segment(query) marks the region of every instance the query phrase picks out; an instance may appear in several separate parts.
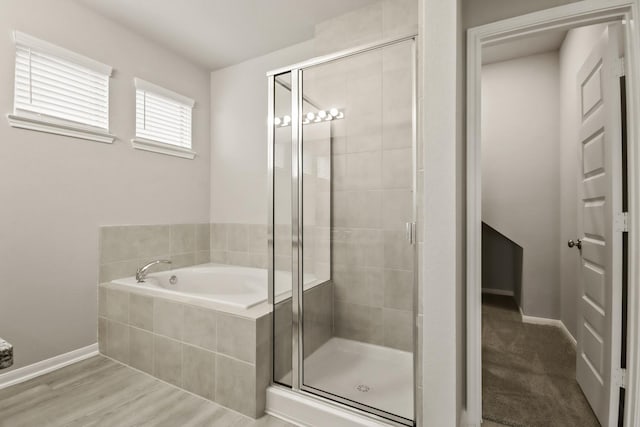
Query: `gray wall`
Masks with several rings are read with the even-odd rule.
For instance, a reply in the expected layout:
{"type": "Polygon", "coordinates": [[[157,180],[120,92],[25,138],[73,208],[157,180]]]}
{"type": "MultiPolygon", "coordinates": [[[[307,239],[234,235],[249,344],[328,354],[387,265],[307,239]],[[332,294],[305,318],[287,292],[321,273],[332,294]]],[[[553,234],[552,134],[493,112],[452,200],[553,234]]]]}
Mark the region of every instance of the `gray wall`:
{"type": "MultiPolygon", "coordinates": [[[[482,220],[523,248],[522,285],[522,309],[526,315],[556,319],[560,318],[559,246],[557,237],[560,231],[559,180],[560,167],[559,156],[559,115],[560,109],[558,51],[482,66],[482,220]]],[[[483,287],[493,287],[484,282],[483,287]]]]}
{"type": "Polygon", "coordinates": [[[523,248],[512,241],[491,227],[483,223],[482,228],[482,288],[483,292],[489,291],[507,292],[512,294],[519,306],[522,306],[522,276],[523,248]]]}
{"type": "Polygon", "coordinates": [[[575,2],[577,0],[538,0],[534,1],[526,0],[462,0],[462,7],[463,25],[462,29],[466,29],[477,26],[538,11],[555,7],[575,2]]]}
{"type": "Polygon", "coordinates": [[[423,339],[422,346],[426,349],[438,348],[438,351],[425,351],[422,361],[424,386],[422,397],[425,425],[450,426],[459,425],[465,394],[464,355],[464,262],[464,212],[457,209],[463,195],[464,185],[457,175],[457,165],[464,160],[460,152],[462,131],[460,119],[464,106],[460,99],[462,83],[459,65],[462,56],[460,27],[461,17],[460,1],[422,0],[420,4],[420,77],[418,99],[420,107],[419,126],[424,147],[419,156],[424,163],[423,188],[421,192],[426,209],[421,214],[424,245],[420,245],[420,267],[423,311],[418,321],[422,328],[418,333],[423,339]]]}
{"type": "Polygon", "coordinates": [[[0,83],[0,110],[5,114],[13,110],[13,80],[15,51],[10,32],[16,29],[85,55],[114,67],[110,92],[110,128],[118,138],[113,145],[98,143],[49,134],[11,128],[3,117],[0,121],[0,201],[0,270],[4,276],[0,295],[0,335],[15,345],[15,368],[19,368],[96,342],[98,262],[98,226],[113,224],[209,223],[209,73],[171,52],[148,41],[72,1],[3,0],[0,16],[0,83]],[[134,77],[140,77],[196,99],[193,124],[194,148],[200,156],[191,161],[132,149],[129,141],[135,134],[135,104],[134,77]]]}
{"type": "MultiPolygon", "coordinates": [[[[575,335],[578,298],[579,253],[566,247],[567,240],[577,237],[576,221],[577,215],[577,150],[576,146],[579,114],[576,110],[576,76],[579,69],[607,24],[600,24],[571,30],[563,43],[558,55],[559,89],[559,106],[558,147],[549,156],[549,161],[543,167],[554,167],[558,169],[551,172],[558,192],[558,212],[555,241],[552,245],[552,252],[543,255],[548,258],[546,262],[550,267],[557,268],[557,289],[551,297],[558,300],[557,318],[561,319],[570,332],[575,335]]],[[[522,241],[524,248],[525,288],[527,288],[526,268],[532,251],[522,241]]],[[[506,184],[502,185],[499,192],[501,197],[509,197],[509,189],[512,182],[504,180],[506,184]]],[[[526,315],[539,311],[537,307],[530,307],[525,310],[526,315]]],[[[502,79],[500,84],[508,91],[508,79],[502,79]]],[[[513,219],[521,220],[520,211],[516,210],[513,219]]],[[[535,144],[535,152],[540,150],[540,144],[535,144]]],[[[544,219],[535,214],[536,222],[544,219]]],[[[524,169],[519,166],[518,171],[523,173],[524,169]]],[[[531,159],[531,152],[524,157],[531,159]]],[[[486,285],[482,287],[496,287],[486,285]]],[[[534,224],[529,221],[525,224],[534,224]]]]}
{"type": "Polygon", "coordinates": [[[267,224],[267,131],[265,119],[267,115],[267,85],[266,72],[313,57],[313,42],[304,42],[236,65],[212,72],[210,76],[211,106],[211,222],[219,223],[267,224]]]}

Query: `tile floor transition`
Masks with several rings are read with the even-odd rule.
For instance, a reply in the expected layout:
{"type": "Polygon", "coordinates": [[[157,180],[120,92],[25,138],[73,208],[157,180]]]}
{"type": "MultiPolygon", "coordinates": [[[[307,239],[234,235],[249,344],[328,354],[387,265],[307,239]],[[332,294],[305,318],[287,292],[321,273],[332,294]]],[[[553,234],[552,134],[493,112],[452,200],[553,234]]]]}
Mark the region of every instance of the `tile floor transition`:
{"type": "Polygon", "coordinates": [[[410,419],[413,418],[413,358],[411,353],[385,347],[334,337],[329,340],[305,360],[304,381],[306,385],[410,419]]]}
{"type": "Polygon", "coordinates": [[[120,364],[102,356],[96,356],[23,383],[0,390],[0,427],[56,427],[60,426],[71,427],[103,426],[107,427],[154,426],[179,427],[196,426],[234,427],[288,427],[293,425],[268,415],[254,420],[120,364]]]}

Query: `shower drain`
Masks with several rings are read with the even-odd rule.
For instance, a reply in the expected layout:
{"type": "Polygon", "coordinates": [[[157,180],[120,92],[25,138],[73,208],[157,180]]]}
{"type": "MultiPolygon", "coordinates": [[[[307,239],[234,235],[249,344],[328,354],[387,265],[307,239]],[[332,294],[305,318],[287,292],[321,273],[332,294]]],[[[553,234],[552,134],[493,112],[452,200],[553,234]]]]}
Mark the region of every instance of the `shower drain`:
{"type": "Polygon", "coordinates": [[[360,391],[365,393],[370,391],[370,387],[366,385],[361,384],[357,386],[356,385],[356,390],[360,391]]]}

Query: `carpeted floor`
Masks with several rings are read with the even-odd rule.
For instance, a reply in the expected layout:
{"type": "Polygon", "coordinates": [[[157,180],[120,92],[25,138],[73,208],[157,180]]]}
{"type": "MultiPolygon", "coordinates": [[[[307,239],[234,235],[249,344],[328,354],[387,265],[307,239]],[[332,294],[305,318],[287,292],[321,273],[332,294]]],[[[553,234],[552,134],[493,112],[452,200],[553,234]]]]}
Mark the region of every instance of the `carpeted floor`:
{"type": "Polygon", "coordinates": [[[575,348],[557,327],[522,323],[520,314],[513,298],[491,295],[483,295],[482,313],[483,401],[483,419],[514,427],[596,427],[600,425],[575,380],[575,348]]]}

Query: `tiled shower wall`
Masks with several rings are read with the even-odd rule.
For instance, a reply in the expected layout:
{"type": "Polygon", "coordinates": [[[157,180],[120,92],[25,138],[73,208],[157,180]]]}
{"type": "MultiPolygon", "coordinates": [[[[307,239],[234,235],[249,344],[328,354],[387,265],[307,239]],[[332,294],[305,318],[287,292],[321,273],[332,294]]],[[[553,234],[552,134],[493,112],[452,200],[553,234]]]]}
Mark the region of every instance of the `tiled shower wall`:
{"type": "MultiPolygon", "coordinates": [[[[412,73],[411,48],[407,42],[312,69],[305,73],[305,94],[323,104],[344,109],[346,118],[332,123],[332,174],[333,198],[332,203],[331,266],[334,289],[334,335],[409,351],[413,348],[413,251],[405,236],[405,223],[412,219],[412,73]]],[[[316,27],[316,54],[323,54],[401,34],[415,33],[417,29],[417,0],[387,0],[322,23],[316,27]]]]}
{"type": "MultiPolygon", "coordinates": [[[[263,224],[212,223],[210,244],[211,252],[211,262],[222,264],[226,264],[267,269],[268,261],[267,226],[263,224]]],[[[329,260],[328,237],[329,233],[328,226],[320,226],[316,224],[304,227],[305,245],[305,274],[310,273],[319,279],[328,280],[329,276],[328,265],[329,260]]],[[[276,270],[290,272],[291,266],[291,226],[280,225],[276,226],[275,257],[276,270]]]]}

